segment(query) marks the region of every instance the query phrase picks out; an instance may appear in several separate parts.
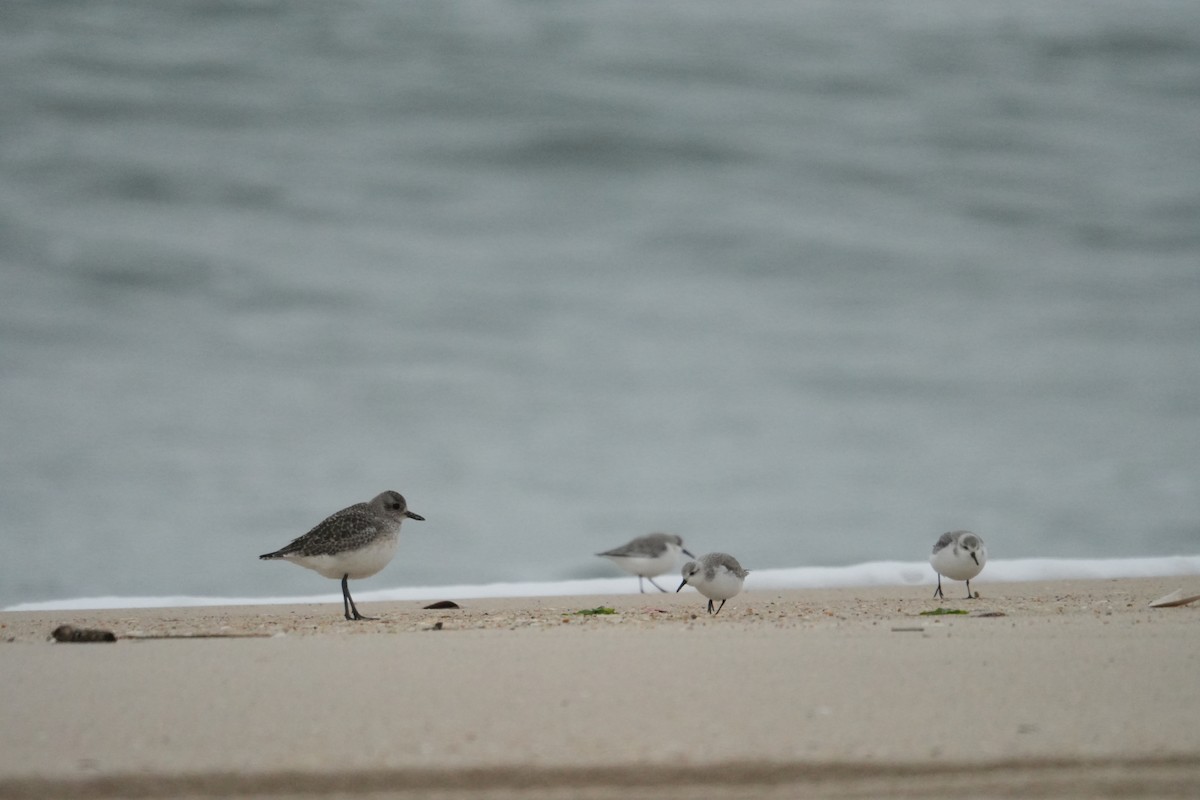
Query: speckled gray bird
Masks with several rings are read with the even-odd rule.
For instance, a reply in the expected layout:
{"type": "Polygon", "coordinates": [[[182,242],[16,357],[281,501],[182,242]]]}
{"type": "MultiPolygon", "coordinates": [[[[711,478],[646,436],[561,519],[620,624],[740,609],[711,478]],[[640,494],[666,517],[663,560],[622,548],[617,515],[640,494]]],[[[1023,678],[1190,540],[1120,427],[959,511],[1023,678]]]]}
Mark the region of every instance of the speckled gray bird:
{"type": "Polygon", "coordinates": [[[358,503],[332,514],[308,532],[277,551],[261,555],[264,560],[283,559],[315,571],[325,577],[341,580],[345,616],[347,620],[370,620],[374,618],[361,615],[355,605],[348,588],[348,580],[370,577],[384,568],[391,560],[396,552],[401,523],[407,518],[423,521],[425,518],[409,510],[405,498],[395,491],[385,491],[368,502],[358,503]]]}

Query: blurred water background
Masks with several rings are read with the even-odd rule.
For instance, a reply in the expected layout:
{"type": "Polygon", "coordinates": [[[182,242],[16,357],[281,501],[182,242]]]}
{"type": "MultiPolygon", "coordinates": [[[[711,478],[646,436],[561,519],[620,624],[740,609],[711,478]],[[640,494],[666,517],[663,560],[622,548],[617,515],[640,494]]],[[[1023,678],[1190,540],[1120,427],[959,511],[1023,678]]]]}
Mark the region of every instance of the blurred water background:
{"type": "Polygon", "coordinates": [[[727,550],[754,569],[922,560],[941,531],[969,527],[986,537],[992,557],[1089,559],[1200,554],[1200,4],[1191,0],[819,2],[435,2],[7,0],[0,16],[0,604],[100,595],[275,596],[337,591],[313,572],[257,561],[341,507],[396,488],[427,521],[407,523],[399,558],[355,592],[398,586],[581,579],[618,574],[594,553],[655,529],[680,533],[693,551],[727,550]]]}

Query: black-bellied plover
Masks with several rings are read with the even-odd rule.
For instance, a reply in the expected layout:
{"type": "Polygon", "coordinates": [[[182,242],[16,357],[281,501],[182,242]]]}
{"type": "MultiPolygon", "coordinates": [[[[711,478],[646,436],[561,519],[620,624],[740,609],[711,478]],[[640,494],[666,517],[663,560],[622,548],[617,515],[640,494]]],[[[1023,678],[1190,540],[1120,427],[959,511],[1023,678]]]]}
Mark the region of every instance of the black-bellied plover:
{"type": "Polygon", "coordinates": [[[638,537],[617,548],[596,554],[607,558],[624,570],[639,577],[639,590],[644,593],[643,579],[647,579],[662,592],[667,591],[652,580],[653,576],[661,575],[674,569],[682,552],[690,558],[695,556],[683,547],[682,538],[678,535],[663,533],[653,533],[638,537]]]}
{"type": "Polygon", "coordinates": [[[359,613],[349,591],[348,580],[366,578],[378,573],[390,562],[396,551],[401,523],[407,518],[424,521],[424,517],[408,510],[405,498],[395,491],[385,491],[370,501],[356,504],[332,514],[308,532],[277,551],[261,555],[260,559],[283,559],[315,571],[324,577],[341,580],[345,616],[347,620],[371,620],[359,613]]]}
{"type": "Polygon", "coordinates": [[[933,546],[930,562],[938,575],[938,585],[933,598],[944,597],[940,580],[943,576],[949,579],[966,581],[967,599],[973,599],[969,581],[981,572],[987,560],[987,550],[981,537],[969,531],[961,530],[944,533],[933,546]]]}
{"type": "Polygon", "coordinates": [[[734,557],[725,553],[716,552],[706,554],[695,560],[687,562],[682,568],[682,581],[676,591],[680,591],[685,585],[691,585],[708,598],[707,611],[711,614],[718,614],[727,600],[737,595],[742,589],[744,580],[748,574],[734,557]],[[714,600],[721,600],[721,605],[713,612],[714,600]]]}

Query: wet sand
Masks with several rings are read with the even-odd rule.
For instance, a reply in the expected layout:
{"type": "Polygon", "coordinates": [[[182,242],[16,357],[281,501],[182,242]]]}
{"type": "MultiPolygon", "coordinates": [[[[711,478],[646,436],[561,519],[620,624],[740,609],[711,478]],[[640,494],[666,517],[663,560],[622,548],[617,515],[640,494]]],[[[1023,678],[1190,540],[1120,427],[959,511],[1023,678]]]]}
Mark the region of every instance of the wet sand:
{"type": "Polygon", "coordinates": [[[931,601],[927,586],[754,592],[751,587],[709,618],[697,593],[471,600],[456,610],[423,610],[420,603],[359,603],[377,622],[346,622],[340,604],[0,613],[0,797],[96,797],[624,797],[1193,797],[1200,778],[1200,604],[1153,610],[1147,603],[1177,588],[1200,594],[1200,577],[975,585],[981,598],[962,600],[962,583],[947,584],[948,600],[931,601]],[[46,640],[59,624],[113,631],[116,643],[53,643],[46,640]],[[968,611],[965,615],[922,616],[938,608],[968,611]],[[578,614],[608,606],[614,614],[578,614]]]}

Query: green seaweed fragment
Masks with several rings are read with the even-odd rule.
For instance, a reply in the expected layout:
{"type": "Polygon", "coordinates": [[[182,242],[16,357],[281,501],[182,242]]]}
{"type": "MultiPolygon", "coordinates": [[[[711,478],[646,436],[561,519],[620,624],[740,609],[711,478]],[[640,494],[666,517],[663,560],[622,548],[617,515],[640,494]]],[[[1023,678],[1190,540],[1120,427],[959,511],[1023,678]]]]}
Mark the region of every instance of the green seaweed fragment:
{"type": "Polygon", "coordinates": [[[919,615],[926,616],[953,615],[966,615],[970,613],[966,610],[962,609],[953,609],[941,607],[934,610],[922,611],[919,615]]]}
{"type": "Polygon", "coordinates": [[[591,609],[583,609],[575,612],[576,615],[607,615],[616,614],[615,608],[610,607],[599,606],[591,609]]]}

